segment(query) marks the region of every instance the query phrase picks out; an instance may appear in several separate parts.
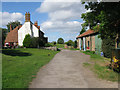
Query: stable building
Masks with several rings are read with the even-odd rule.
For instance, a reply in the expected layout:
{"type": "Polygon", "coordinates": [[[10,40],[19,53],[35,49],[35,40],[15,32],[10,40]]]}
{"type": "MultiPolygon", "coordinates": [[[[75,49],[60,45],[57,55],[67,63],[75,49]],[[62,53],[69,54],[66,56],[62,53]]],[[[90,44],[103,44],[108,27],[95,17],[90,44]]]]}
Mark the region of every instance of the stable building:
{"type": "Polygon", "coordinates": [[[8,43],[10,46],[18,46],[16,45],[21,46],[23,46],[23,41],[26,35],[29,34],[30,34],[31,37],[37,37],[41,38],[46,44],[48,42],[48,38],[46,37],[44,37],[44,33],[40,30],[40,26],[38,26],[38,22],[37,21],[33,24],[30,19],[30,13],[29,12],[27,13],[26,11],[25,18],[25,23],[22,25],[17,26],[16,28],[12,30],[12,26],[10,24],[10,31],[7,35],[5,42],[5,47],[8,43]]]}
{"type": "Polygon", "coordinates": [[[102,45],[102,41],[101,38],[98,38],[99,33],[96,31],[90,29],[88,30],[82,34],[78,36],[77,36],[76,40],[77,38],[77,48],[79,48],[81,50],[87,51],[86,50],[94,51],[98,54],[100,54],[102,45]]]}

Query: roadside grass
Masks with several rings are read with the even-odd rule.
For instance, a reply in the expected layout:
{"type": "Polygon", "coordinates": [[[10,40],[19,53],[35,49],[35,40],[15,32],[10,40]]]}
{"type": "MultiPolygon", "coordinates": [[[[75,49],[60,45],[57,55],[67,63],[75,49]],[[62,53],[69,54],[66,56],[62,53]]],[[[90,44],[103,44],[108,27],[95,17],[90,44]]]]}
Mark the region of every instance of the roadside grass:
{"type": "Polygon", "coordinates": [[[102,57],[102,56],[94,54],[94,52],[88,51],[82,51],[80,52],[87,54],[88,56],[89,54],[91,58],[89,62],[87,62],[83,63],[83,66],[91,69],[97,76],[99,78],[110,81],[117,82],[118,80],[118,73],[110,69],[108,65],[110,64],[110,59],[102,57]]]}
{"type": "Polygon", "coordinates": [[[28,88],[29,85],[33,78],[35,78],[38,71],[41,67],[49,62],[54,56],[54,55],[58,53],[58,51],[54,51],[42,49],[32,49],[32,48],[23,49],[19,48],[21,49],[12,49],[14,50],[9,49],[3,50],[2,59],[2,87],[5,88],[28,88]],[[48,55],[49,54],[51,55],[48,55]]]}
{"type": "Polygon", "coordinates": [[[64,44],[59,44],[53,45],[52,43],[52,45],[57,47],[58,48],[63,48],[64,50],[64,44]]]}

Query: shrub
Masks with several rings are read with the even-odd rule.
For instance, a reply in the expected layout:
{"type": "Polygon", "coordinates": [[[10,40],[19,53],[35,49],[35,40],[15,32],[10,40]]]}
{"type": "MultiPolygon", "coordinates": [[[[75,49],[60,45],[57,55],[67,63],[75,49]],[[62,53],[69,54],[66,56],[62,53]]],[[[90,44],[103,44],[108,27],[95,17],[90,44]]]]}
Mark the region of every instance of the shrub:
{"type": "Polygon", "coordinates": [[[73,46],[74,44],[75,43],[71,40],[69,40],[69,41],[65,43],[69,46],[73,46]]]}
{"type": "Polygon", "coordinates": [[[63,38],[59,38],[57,41],[58,44],[64,44],[64,42],[63,38]]]}
{"type": "Polygon", "coordinates": [[[53,46],[49,43],[46,43],[45,46],[46,47],[50,47],[53,46]]]}
{"type": "Polygon", "coordinates": [[[45,46],[45,43],[42,39],[38,38],[39,47],[41,47],[45,46]]]}
{"type": "Polygon", "coordinates": [[[30,47],[35,48],[37,48],[39,44],[38,39],[37,37],[33,37],[32,39],[31,37],[31,43],[30,47]]]}
{"type": "Polygon", "coordinates": [[[73,48],[77,48],[77,41],[75,39],[74,44],[73,46],[75,47],[73,48]]]}
{"type": "Polygon", "coordinates": [[[115,39],[107,38],[105,39],[103,39],[102,42],[102,49],[105,57],[110,58],[111,58],[112,54],[112,49],[116,48],[115,47],[115,39]]]}
{"type": "Polygon", "coordinates": [[[31,35],[27,34],[24,39],[23,42],[23,46],[29,48],[30,48],[31,44],[31,40],[32,41],[30,36],[31,35]]]}

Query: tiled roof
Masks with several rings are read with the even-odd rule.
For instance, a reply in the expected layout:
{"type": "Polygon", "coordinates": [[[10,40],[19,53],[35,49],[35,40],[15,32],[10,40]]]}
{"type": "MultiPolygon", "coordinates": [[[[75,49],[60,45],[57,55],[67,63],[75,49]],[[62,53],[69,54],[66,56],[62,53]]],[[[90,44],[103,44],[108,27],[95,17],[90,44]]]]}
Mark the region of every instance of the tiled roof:
{"type": "Polygon", "coordinates": [[[95,31],[90,29],[88,30],[82,34],[77,37],[78,38],[79,38],[92,34],[96,33],[98,31],[95,31]]]}
{"type": "Polygon", "coordinates": [[[8,33],[5,41],[6,43],[11,42],[18,42],[18,29],[22,27],[23,26],[17,26],[16,28],[8,33]]]}

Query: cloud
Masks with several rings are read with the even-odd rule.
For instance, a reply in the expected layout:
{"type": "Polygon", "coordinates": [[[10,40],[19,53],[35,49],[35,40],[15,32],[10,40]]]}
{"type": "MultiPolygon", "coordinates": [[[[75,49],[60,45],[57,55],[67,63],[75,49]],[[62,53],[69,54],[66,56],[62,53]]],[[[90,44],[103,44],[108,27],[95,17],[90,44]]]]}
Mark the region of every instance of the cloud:
{"type": "MultiPolygon", "coordinates": [[[[81,22],[82,24],[81,14],[86,12],[84,5],[79,2],[76,2],[79,0],[74,0],[74,1],[72,0],[72,2],[63,2],[66,0],[58,0],[58,2],[55,0],[53,2],[49,2],[49,0],[45,0],[41,5],[40,7],[35,10],[39,13],[48,13],[48,20],[42,23],[41,26],[42,29],[45,33],[52,32],[50,33],[55,32],[60,32],[58,33],[62,35],[67,34],[69,36],[70,36],[72,32],[74,35],[75,36],[69,37],[69,39],[70,39],[74,37],[75,39],[77,34],[78,35],[77,33],[79,33],[81,29],[81,22]]],[[[66,37],[67,40],[68,37],[66,37]]]]}
{"type": "Polygon", "coordinates": [[[19,22],[20,20],[21,24],[24,18],[24,15],[21,13],[15,12],[17,13],[13,12],[15,13],[4,12],[0,12],[0,16],[2,16],[1,20],[2,18],[2,23],[0,23],[0,25],[4,26],[3,27],[7,25],[8,23],[9,22],[18,20],[19,22]]]}

